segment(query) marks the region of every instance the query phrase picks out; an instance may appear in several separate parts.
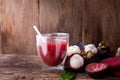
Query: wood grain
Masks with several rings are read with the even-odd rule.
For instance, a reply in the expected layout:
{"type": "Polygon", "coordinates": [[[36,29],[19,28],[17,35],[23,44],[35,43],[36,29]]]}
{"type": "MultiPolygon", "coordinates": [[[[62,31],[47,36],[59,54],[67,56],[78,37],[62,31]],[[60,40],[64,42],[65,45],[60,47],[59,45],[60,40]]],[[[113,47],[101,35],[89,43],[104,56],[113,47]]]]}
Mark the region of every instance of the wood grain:
{"type": "Polygon", "coordinates": [[[2,15],[2,0],[0,0],[0,54],[2,54],[2,41],[1,43],[2,39],[2,36],[1,27],[2,15]]]}
{"type": "Polygon", "coordinates": [[[119,45],[120,47],[120,30],[119,32],[120,28],[120,8],[119,10],[120,6],[120,1],[118,0],[114,1],[116,0],[90,0],[92,1],[87,0],[83,0],[83,17],[82,34],[82,41],[85,43],[92,43],[97,44],[101,41],[103,40],[107,42],[110,45],[111,49],[115,51],[116,50],[119,45]]]}
{"type": "MultiPolygon", "coordinates": [[[[2,54],[4,55],[0,55],[0,80],[61,80],[60,77],[60,71],[49,71],[43,70],[44,68],[38,56],[32,55],[24,55],[8,54],[2,54]]],[[[91,78],[86,74],[84,73],[78,73],[75,79],[73,80],[95,80],[91,78]]],[[[104,78],[99,80],[120,80],[120,78],[113,76],[109,76],[109,75],[104,78]]]]}
{"type": "Polygon", "coordinates": [[[39,12],[40,10],[39,14],[40,16],[39,21],[40,29],[42,33],[55,32],[66,32],[70,34],[70,44],[72,44],[82,40],[81,37],[82,33],[81,35],[82,29],[82,20],[81,22],[82,16],[82,9],[81,5],[82,7],[81,2],[83,0],[40,0],[40,8],[39,12]]]}
{"type": "Polygon", "coordinates": [[[26,54],[36,54],[36,49],[35,38],[35,34],[36,34],[32,27],[34,24],[37,25],[38,25],[38,0],[10,0],[12,1],[7,0],[3,0],[1,1],[2,3],[2,10],[1,8],[2,12],[1,14],[2,18],[1,25],[2,29],[1,27],[2,33],[2,52],[3,54],[6,53],[10,52],[8,53],[12,54],[10,53],[26,54]]]}
{"type": "Polygon", "coordinates": [[[48,32],[68,32],[70,35],[70,45],[75,43],[81,41],[85,44],[92,43],[98,46],[98,43],[104,40],[105,41],[110,45],[111,49],[115,51],[120,45],[120,24],[120,9],[119,11],[120,6],[120,2],[119,0],[113,1],[115,0],[89,0],[91,1],[87,0],[50,0],[52,1],[46,0],[40,0],[40,14],[39,23],[41,32],[45,33],[48,32]]]}
{"type": "Polygon", "coordinates": [[[100,41],[106,41],[110,46],[113,51],[116,51],[117,47],[119,47],[120,45],[120,0],[69,0],[10,0],[0,0],[0,53],[4,53],[31,54],[35,54],[38,52],[36,51],[35,36],[36,34],[32,27],[33,23],[34,24],[38,25],[40,30],[42,33],[57,32],[66,32],[70,34],[70,45],[74,44],[77,42],[82,42],[85,44],[92,43],[96,45],[97,46],[100,41]]]}

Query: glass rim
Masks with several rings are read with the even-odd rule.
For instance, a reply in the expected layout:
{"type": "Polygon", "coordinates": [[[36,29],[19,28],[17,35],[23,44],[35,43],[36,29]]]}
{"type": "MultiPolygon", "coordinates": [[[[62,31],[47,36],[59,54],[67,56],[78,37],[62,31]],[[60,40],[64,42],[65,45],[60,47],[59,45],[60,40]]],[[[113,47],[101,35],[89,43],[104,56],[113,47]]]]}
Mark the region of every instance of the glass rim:
{"type": "MultiPolygon", "coordinates": [[[[58,38],[63,37],[69,37],[69,33],[46,33],[41,35],[43,36],[41,37],[47,37],[45,38],[50,37],[50,38],[54,37],[58,38]]],[[[36,36],[38,36],[39,37],[38,33],[36,36]]]]}

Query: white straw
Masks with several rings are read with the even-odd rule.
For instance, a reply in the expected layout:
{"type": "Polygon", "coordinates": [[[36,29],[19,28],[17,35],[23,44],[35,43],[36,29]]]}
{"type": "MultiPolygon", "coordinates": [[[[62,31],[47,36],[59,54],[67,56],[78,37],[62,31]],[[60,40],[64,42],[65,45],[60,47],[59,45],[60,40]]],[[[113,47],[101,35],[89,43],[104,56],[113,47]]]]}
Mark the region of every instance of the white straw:
{"type": "Polygon", "coordinates": [[[44,41],[42,36],[40,32],[34,24],[33,26],[34,30],[35,30],[42,40],[43,41],[44,41]]]}
{"type": "Polygon", "coordinates": [[[37,33],[38,35],[43,36],[41,34],[35,25],[33,27],[37,33]]]}

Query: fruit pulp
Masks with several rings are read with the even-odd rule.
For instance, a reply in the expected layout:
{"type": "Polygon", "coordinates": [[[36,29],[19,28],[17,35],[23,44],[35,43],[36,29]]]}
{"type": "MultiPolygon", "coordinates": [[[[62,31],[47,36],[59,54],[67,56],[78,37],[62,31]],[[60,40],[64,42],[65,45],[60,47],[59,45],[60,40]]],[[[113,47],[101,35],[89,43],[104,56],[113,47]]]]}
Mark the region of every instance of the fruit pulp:
{"type": "Polygon", "coordinates": [[[106,69],[107,65],[103,63],[92,63],[87,66],[87,71],[91,72],[95,72],[100,71],[106,69]],[[89,67],[88,68],[88,66],[89,66],[89,67]]]}

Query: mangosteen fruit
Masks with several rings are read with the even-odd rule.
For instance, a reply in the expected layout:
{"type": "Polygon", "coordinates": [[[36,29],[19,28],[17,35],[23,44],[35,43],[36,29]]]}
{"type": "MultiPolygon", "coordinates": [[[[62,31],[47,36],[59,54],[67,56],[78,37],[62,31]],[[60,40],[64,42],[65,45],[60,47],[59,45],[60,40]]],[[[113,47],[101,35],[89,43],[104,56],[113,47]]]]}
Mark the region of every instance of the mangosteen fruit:
{"type": "Polygon", "coordinates": [[[70,56],[68,56],[65,62],[65,68],[69,68],[73,70],[81,70],[83,68],[84,64],[84,59],[79,53],[75,53],[70,56]]]}
{"type": "Polygon", "coordinates": [[[88,44],[84,46],[85,48],[85,52],[90,52],[90,51],[95,54],[99,51],[98,50],[94,44],[88,44]]]}
{"type": "Polygon", "coordinates": [[[90,59],[94,56],[94,53],[91,51],[90,51],[88,52],[87,53],[87,57],[85,58],[90,59]]]}
{"type": "Polygon", "coordinates": [[[81,68],[82,66],[83,68],[84,62],[84,58],[78,54],[73,54],[75,55],[71,56],[70,61],[70,67],[75,70],[77,70],[81,68]]]}
{"type": "Polygon", "coordinates": [[[76,45],[81,49],[79,50],[84,50],[84,46],[82,42],[79,42],[74,45],[76,45]]]}
{"type": "Polygon", "coordinates": [[[116,56],[120,56],[120,47],[118,47],[116,54],[116,56]]]}
{"type": "Polygon", "coordinates": [[[110,53],[110,49],[108,44],[104,41],[102,41],[101,43],[100,41],[98,48],[100,52],[101,55],[106,55],[104,54],[110,53]]]}
{"type": "Polygon", "coordinates": [[[85,69],[87,74],[91,77],[96,79],[103,78],[106,74],[108,69],[108,65],[104,63],[91,63],[87,65],[85,69]]]}
{"type": "Polygon", "coordinates": [[[101,59],[102,56],[98,53],[94,55],[89,59],[87,61],[88,64],[91,63],[95,62],[99,62],[103,59],[101,59]]]}
{"type": "Polygon", "coordinates": [[[74,46],[70,46],[67,51],[67,56],[70,56],[75,53],[79,53],[80,55],[81,51],[80,48],[76,45],[72,45],[74,46]]]}

